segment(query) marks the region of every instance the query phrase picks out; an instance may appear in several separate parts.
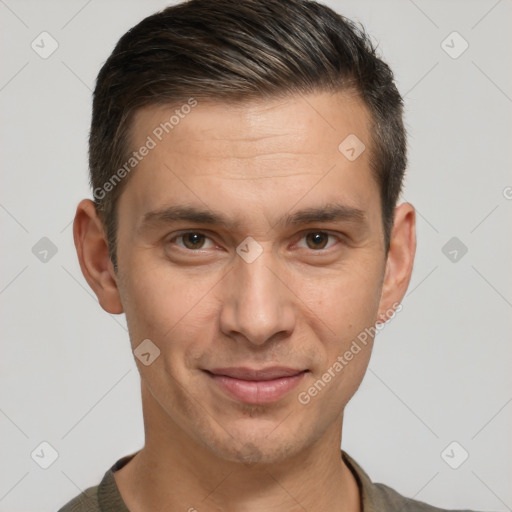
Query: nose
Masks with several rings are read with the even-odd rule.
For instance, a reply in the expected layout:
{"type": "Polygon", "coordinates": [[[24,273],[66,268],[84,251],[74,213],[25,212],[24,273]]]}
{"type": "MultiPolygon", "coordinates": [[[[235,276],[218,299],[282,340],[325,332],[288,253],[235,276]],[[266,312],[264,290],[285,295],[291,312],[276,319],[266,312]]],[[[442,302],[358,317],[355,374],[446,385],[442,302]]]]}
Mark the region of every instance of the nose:
{"type": "Polygon", "coordinates": [[[233,339],[242,340],[254,345],[262,345],[291,335],[296,325],[296,308],[294,304],[294,293],[282,282],[284,281],[275,270],[272,270],[269,259],[265,253],[249,264],[240,257],[235,263],[235,267],[228,275],[229,280],[225,284],[222,308],[220,318],[220,327],[222,332],[233,339]]]}

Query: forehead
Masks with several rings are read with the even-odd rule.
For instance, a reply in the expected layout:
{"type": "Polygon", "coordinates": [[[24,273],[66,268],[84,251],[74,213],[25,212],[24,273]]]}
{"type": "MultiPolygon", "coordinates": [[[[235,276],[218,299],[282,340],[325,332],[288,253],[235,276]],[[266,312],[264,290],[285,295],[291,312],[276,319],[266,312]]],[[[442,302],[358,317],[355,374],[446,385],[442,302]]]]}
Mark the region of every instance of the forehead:
{"type": "Polygon", "coordinates": [[[134,117],[131,129],[131,146],[136,151],[151,142],[152,148],[138,164],[120,198],[144,215],[150,210],[165,208],[174,203],[216,206],[217,210],[240,209],[243,202],[256,213],[274,210],[280,206],[288,208],[300,200],[303,206],[316,206],[320,203],[343,201],[348,206],[363,209],[363,204],[378,199],[378,188],[370,172],[370,116],[367,108],[358,95],[351,93],[319,93],[237,103],[224,103],[198,100],[192,108],[182,108],[187,104],[168,106],[151,106],[140,110],[134,117]]]}
{"type": "Polygon", "coordinates": [[[154,105],[143,108],[136,112],[131,125],[131,145],[137,147],[143,143],[148,135],[154,138],[157,144],[162,146],[172,142],[175,151],[185,150],[192,146],[201,153],[220,154],[227,149],[248,151],[247,157],[271,152],[283,154],[287,148],[294,153],[316,153],[337,150],[338,144],[351,134],[368,143],[371,116],[366,105],[355,91],[349,90],[345,92],[333,93],[326,92],[307,95],[299,94],[270,99],[266,98],[227,103],[210,100],[197,100],[192,98],[180,104],[169,105],[154,105]],[[215,142],[211,145],[196,143],[209,141],[215,142]]]}

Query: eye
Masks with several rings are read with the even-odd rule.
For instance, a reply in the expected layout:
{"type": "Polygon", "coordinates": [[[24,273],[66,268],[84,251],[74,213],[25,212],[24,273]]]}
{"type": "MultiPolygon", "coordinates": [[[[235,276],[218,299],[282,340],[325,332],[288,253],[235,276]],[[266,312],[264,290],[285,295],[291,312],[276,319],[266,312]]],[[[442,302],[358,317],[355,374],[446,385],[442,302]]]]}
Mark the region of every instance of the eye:
{"type": "Polygon", "coordinates": [[[298,247],[306,248],[314,250],[320,250],[325,249],[330,247],[336,243],[336,237],[326,232],[320,231],[312,232],[306,234],[300,241],[305,240],[306,245],[305,246],[299,243],[298,247]],[[331,238],[331,241],[328,239],[331,238]]]}
{"type": "Polygon", "coordinates": [[[214,245],[213,242],[205,235],[200,232],[186,232],[174,237],[170,242],[176,242],[176,245],[186,249],[194,251],[194,250],[207,249],[215,246],[214,245]]]}

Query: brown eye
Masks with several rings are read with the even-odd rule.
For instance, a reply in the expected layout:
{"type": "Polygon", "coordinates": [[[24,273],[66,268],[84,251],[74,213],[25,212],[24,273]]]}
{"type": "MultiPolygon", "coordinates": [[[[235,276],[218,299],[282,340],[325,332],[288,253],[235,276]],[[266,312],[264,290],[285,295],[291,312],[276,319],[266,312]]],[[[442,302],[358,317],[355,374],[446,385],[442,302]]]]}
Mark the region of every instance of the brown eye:
{"type": "Polygon", "coordinates": [[[185,234],[178,237],[182,239],[183,246],[189,249],[200,249],[203,247],[206,237],[199,233],[190,232],[185,234]]]}
{"type": "Polygon", "coordinates": [[[323,249],[327,245],[329,238],[329,234],[322,232],[313,232],[306,235],[306,241],[308,248],[313,249],[323,249]]]}

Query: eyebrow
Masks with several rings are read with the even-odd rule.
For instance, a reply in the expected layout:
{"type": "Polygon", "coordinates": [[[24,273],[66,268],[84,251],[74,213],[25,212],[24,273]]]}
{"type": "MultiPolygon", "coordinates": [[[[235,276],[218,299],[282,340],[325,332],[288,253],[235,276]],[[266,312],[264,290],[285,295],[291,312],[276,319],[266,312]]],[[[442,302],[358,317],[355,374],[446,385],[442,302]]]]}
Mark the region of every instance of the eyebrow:
{"type": "MultiPolygon", "coordinates": [[[[223,213],[192,206],[180,206],[176,205],[148,212],[144,216],[141,225],[141,229],[155,225],[168,224],[183,221],[199,224],[223,227],[229,230],[234,230],[240,226],[240,220],[231,220],[223,213]]],[[[315,223],[338,222],[342,221],[363,224],[367,221],[364,210],[338,203],[329,203],[319,207],[309,207],[283,216],[271,227],[298,225],[315,223]]]]}
{"type": "Polygon", "coordinates": [[[360,224],[366,222],[366,216],[363,210],[338,203],[329,203],[321,207],[312,207],[297,211],[284,217],[278,224],[291,225],[328,222],[343,221],[348,221],[360,224]]]}

